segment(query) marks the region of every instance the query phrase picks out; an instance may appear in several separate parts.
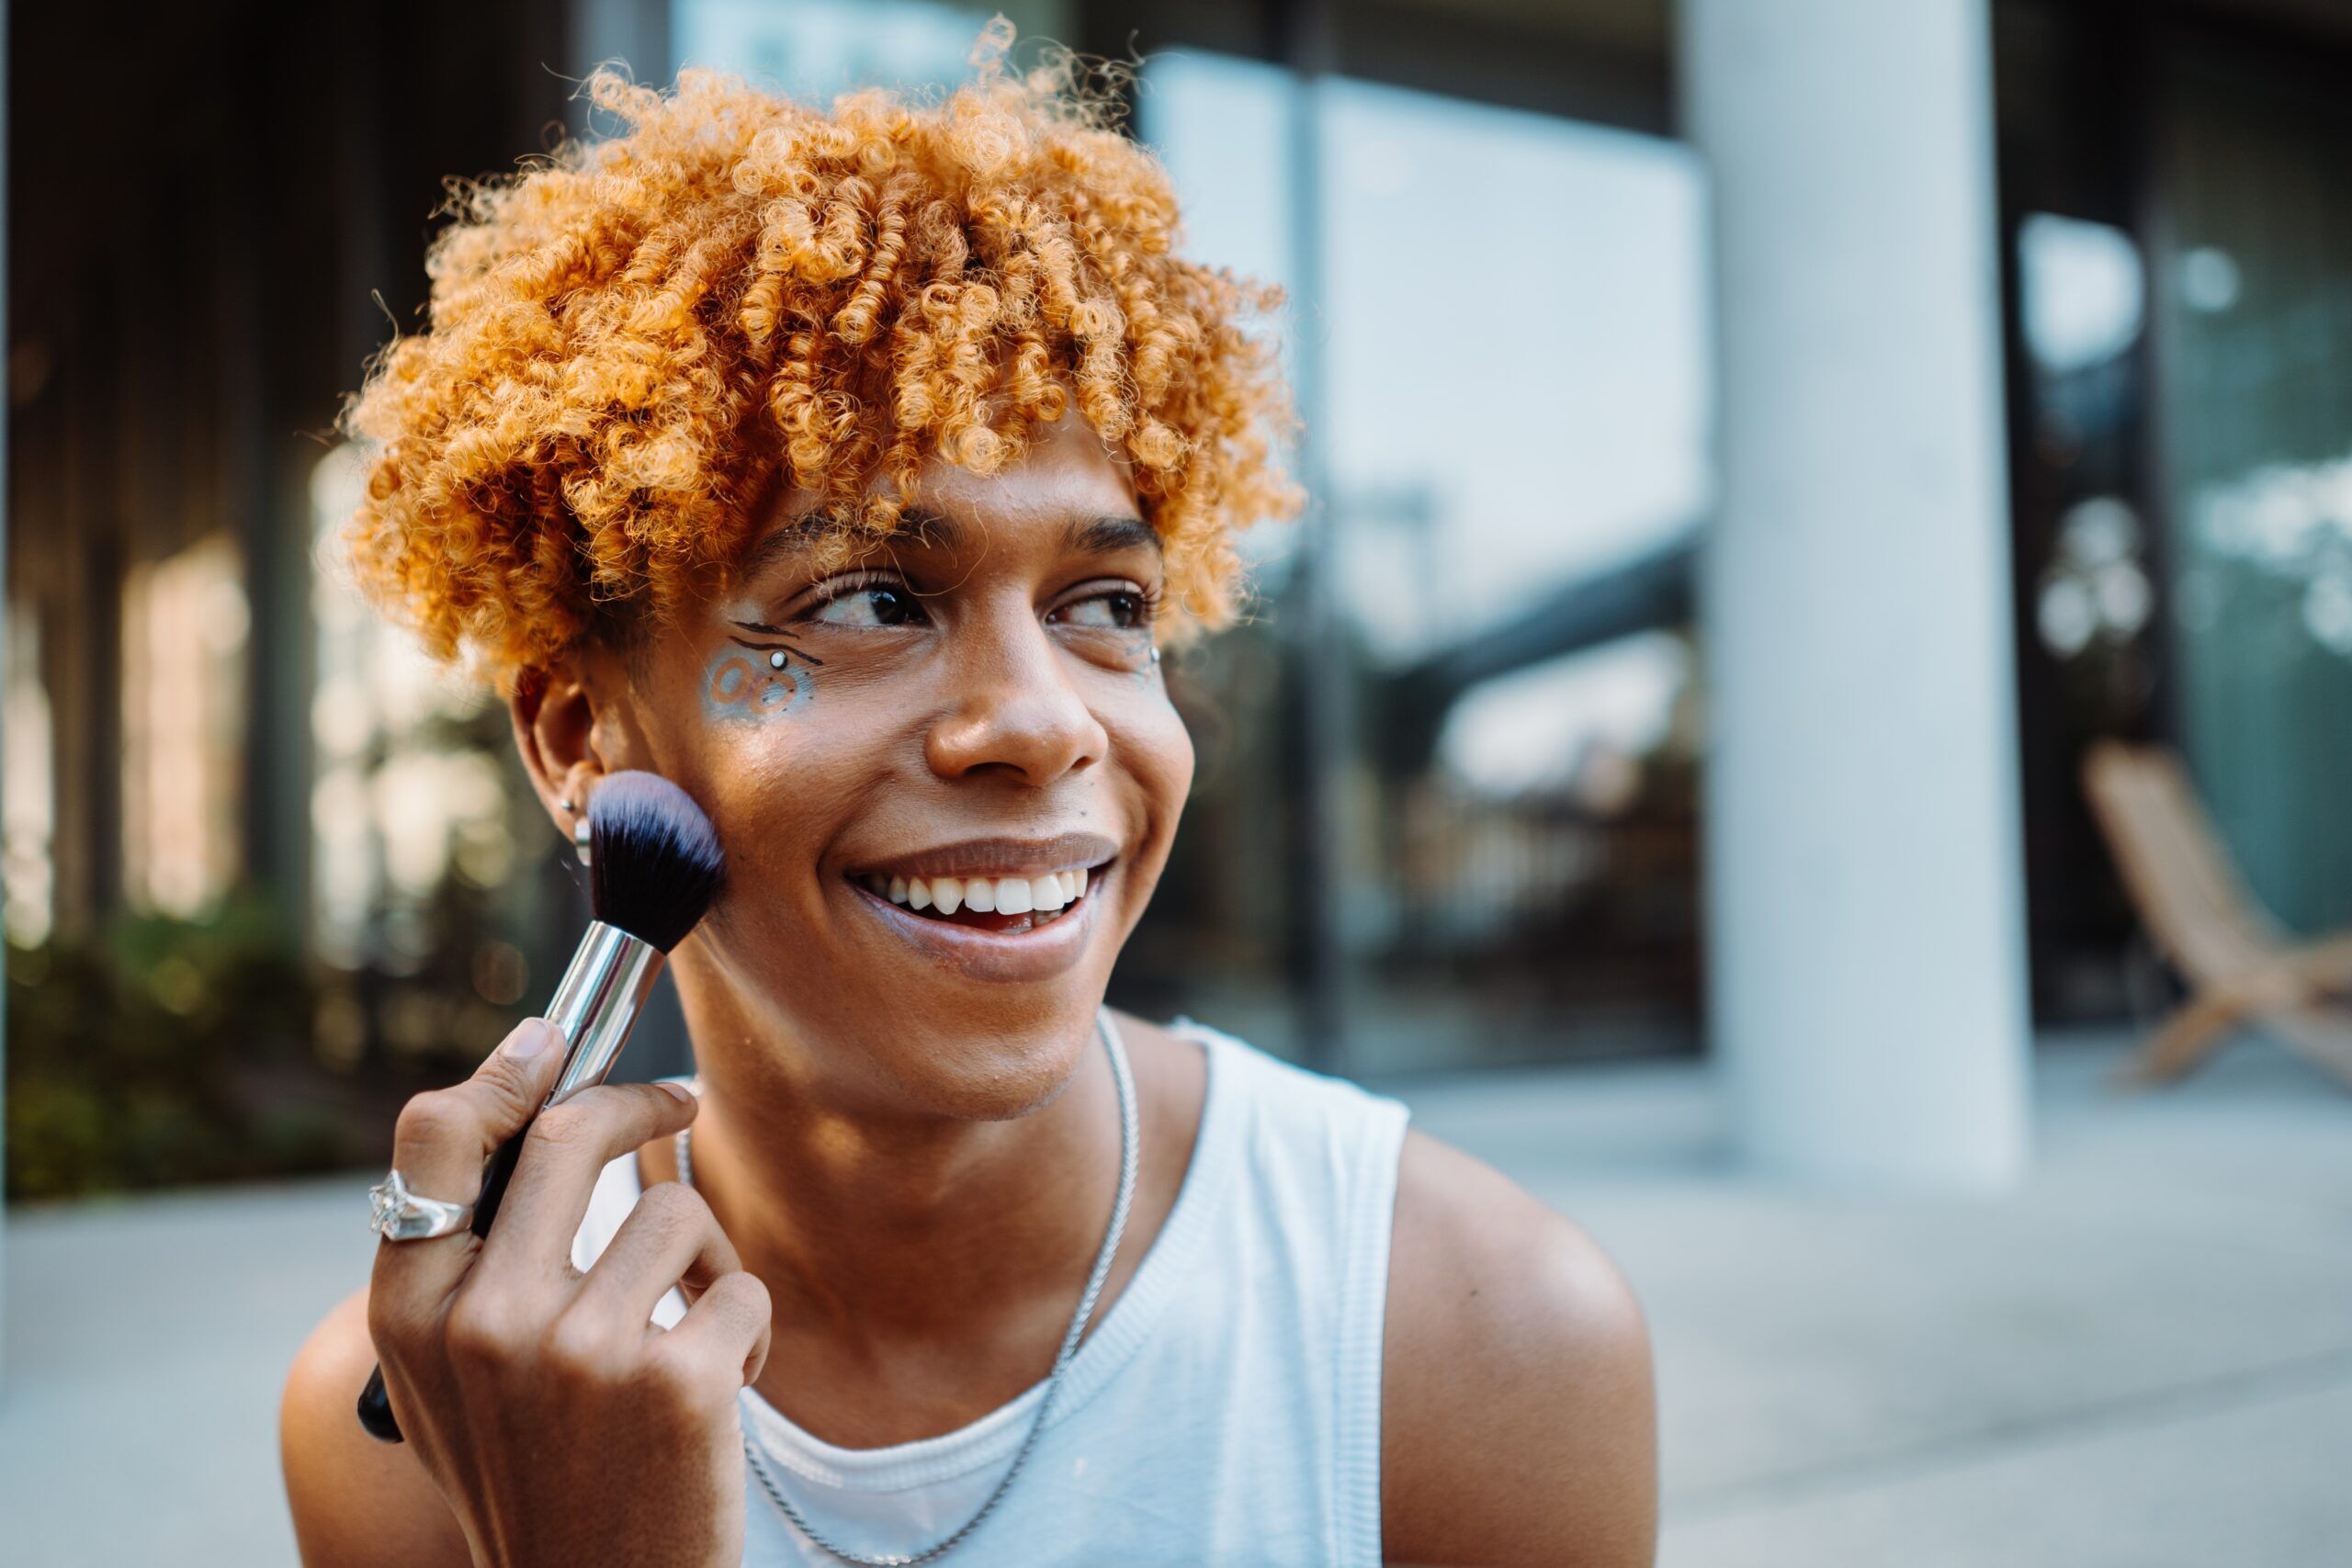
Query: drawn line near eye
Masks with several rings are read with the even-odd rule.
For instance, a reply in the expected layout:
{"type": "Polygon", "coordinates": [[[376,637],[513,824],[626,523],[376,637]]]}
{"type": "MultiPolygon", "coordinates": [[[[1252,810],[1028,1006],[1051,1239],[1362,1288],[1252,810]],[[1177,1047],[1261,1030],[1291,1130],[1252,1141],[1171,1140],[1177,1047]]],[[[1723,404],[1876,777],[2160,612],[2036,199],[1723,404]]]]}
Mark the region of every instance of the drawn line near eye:
{"type": "Polygon", "coordinates": [[[739,646],[761,651],[770,651],[779,646],[808,665],[814,667],[823,667],[825,661],[808,654],[790,641],[766,642],[757,642],[740,637],[733,637],[729,639],[739,646]]]}

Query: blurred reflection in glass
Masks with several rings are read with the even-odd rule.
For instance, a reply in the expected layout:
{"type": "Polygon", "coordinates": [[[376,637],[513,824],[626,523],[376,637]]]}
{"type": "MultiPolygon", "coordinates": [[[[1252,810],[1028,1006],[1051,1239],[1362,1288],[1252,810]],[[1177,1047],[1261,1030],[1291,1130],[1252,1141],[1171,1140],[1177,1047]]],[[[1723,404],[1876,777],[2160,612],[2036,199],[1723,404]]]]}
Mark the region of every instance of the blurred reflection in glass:
{"type": "Polygon", "coordinates": [[[1304,303],[1282,327],[1292,346],[1309,333],[1328,357],[1329,407],[1304,411],[1324,444],[1340,619],[1331,646],[1303,655],[1282,633],[1301,535],[1281,532],[1259,543],[1261,619],[1185,666],[1204,764],[1174,865],[1121,971],[1131,1004],[1230,1020],[1258,1039],[1298,1049],[1299,945],[1283,870],[1299,850],[1274,807],[1297,765],[1301,657],[1340,660],[1348,674],[1335,934],[1348,958],[1344,1066],[1361,1072],[1690,1045],[1697,1030],[1695,781],[1699,725],[1689,624],[1689,543],[1709,502],[1701,174],[1687,149],[1659,140],[1341,79],[1318,89],[1321,286],[1304,289],[1287,234],[1294,174],[1281,156],[1293,81],[1278,68],[1181,52],[1150,61],[1139,91],[1141,132],[1168,160],[1202,254],[1284,283],[1304,303]]]}
{"type": "Polygon", "coordinates": [[[124,892],[130,908],[187,919],[210,913],[232,885],[240,859],[237,817],[244,719],[245,653],[250,624],[240,555],[230,538],[217,534],[153,564],[133,565],[124,584],[122,726],[124,892]]]}
{"type": "Polygon", "coordinates": [[[54,869],[51,842],[55,825],[53,741],[50,699],[40,665],[40,628],[37,608],[26,600],[10,605],[8,612],[5,696],[0,698],[0,725],[5,725],[6,747],[0,750],[0,832],[5,832],[6,935],[9,943],[32,949],[48,940],[54,917],[54,869]]]}
{"type": "Polygon", "coordinates": [[[909,88],[960,82],[978,30],[995,13],[1006,14],[1023,39],[1069,37],[1068,6],[1054,0],[1026,0],[975,5],[917,0],[674,0],[670,8],[673,57],[678,64],[707,66],[733,73],[802,102],[821,106],[842,92],[877,84],[909,88]]]}
{"type": "Polygon", "coordinates": [[[2170,543],[2182,736],[2200,789],[2256,895],[2292,928],[2316,933],[2352,920],[2352,821],[2342,807],[2352,752],[2352,133],[2339,90],[2186,48],[2170,53],[2161,82],[2167,111],[2161,167],[2173,225],[2155,268],[2167,478],[2175,501],[2170,543]]]}
{"type": "Polygon", "coordinates": [[[321,459],[311,478],[320,566],[312,584],[315,687],[309,716],[313,761],[310,954],[322,964],[313,1042],[322,1066],[348,1072],[376,1045],[407,1066],[436,1071],[430,1058],[470,1060],[520,1013],[532,973],[548,974],[559,960],[541,933],[562,928],[553,916],[569,896],[534,798],[517,776],[503,704],[429,660],[411,635],[390,626],[368,611],[332,555],[333,533],[351,513],[360,468],[355,450],[339,446],[321,459]],[[518,874],[535,861],[540,875],[518,874]]]}

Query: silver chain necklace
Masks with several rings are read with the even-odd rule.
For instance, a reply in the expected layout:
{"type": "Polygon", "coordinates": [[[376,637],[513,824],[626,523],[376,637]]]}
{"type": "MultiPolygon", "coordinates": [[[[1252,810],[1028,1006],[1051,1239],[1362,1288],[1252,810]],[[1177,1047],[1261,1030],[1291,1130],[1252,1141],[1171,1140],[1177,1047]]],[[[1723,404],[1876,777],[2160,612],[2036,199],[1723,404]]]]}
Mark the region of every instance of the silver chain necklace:
{"type": "MultiPolygon", "coordinates": [[[[1098,1010],[1097,1032],[1105,1046],[1118,1092],[1122,1139],[1121,1169],[1111,1220],[1084,1290],[1046,1381],[1037,1411],[1008,1469],[978,1511],[959,1529],[925,1550],[912,1554],[862,1554],[839,1546],[822,1535],[786,1496],[746,1429],[742,1440],[747,1461],[778,1510],[812,1544],[837,1560],[864,1568],[907,1568],[940,1558],[959,1544],[987,1518],[1007,1493],[1047,1422],[1059,1384],[1089,1321],[1116,1253],[1129,1211],[1138,1167],[1138,1118],[1133,1083],[1122,1040],[1105,1010],[1098,1010]]],[[[689,1131],[683,1129],[673,1138],[679,1181],[689,1188],[694,1187],[689,1131]]]]}

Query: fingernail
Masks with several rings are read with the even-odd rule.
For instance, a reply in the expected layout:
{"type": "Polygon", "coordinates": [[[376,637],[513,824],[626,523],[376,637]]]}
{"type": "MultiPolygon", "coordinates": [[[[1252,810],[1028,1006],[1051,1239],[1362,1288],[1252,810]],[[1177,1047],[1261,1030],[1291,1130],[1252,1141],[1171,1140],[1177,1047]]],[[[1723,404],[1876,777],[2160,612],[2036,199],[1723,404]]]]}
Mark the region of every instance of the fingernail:
{"type": "Polygon", "coordinates": [[[665,1080],[659,1085],[684,1101],[693,1102],[695,1097],[691,1089],[682,1082],[665,1080]]]}
{"type": "Polygon", "coordinates": [[[500,1048],[511,1060],[529,1062],[543,1054],[555,1040],[557,1032],[551,1025],[541,1020],[532,1020],[519,1027],[500,1048]]]}

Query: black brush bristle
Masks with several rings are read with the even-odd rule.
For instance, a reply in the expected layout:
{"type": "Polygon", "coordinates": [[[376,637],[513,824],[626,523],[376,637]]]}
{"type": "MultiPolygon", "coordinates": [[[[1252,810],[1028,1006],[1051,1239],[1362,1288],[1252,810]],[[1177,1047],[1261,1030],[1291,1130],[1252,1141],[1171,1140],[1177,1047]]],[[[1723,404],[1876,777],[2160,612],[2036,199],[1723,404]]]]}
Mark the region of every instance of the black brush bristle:
{"type": "Polygon", "coordinates": [[[708,818],[682,789],[658,774],[625,770],[606,776],[592,793],[587,812],[591,839],[591,899],[595,919],[627,931],[668,953],[701,920],[718,893],[725,860],[708,818]]]}

